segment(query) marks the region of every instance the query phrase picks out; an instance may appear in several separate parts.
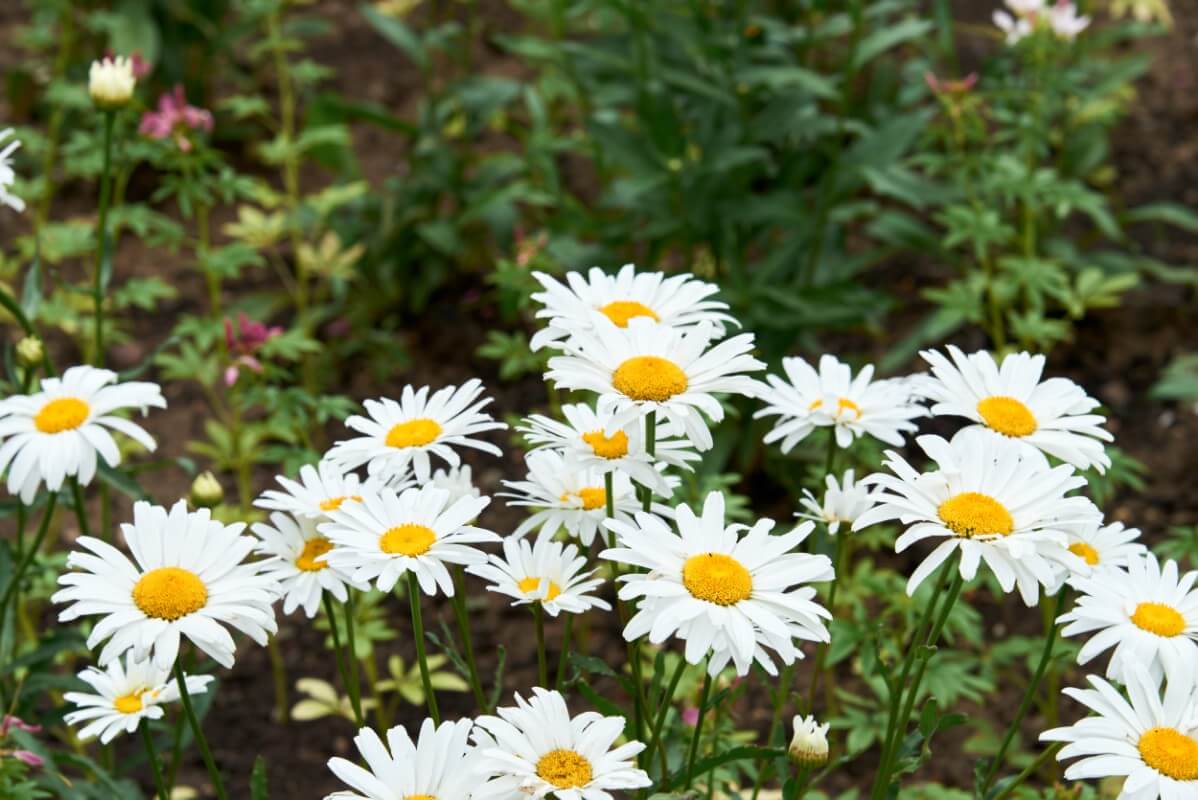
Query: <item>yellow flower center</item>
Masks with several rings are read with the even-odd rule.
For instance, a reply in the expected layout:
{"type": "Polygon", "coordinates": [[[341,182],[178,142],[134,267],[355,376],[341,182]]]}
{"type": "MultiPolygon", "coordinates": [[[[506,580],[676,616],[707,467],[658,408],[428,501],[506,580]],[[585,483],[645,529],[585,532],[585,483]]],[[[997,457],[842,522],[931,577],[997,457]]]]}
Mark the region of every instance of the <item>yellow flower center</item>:
{"type": "Polygon", "coordinates": [[[1162,637],[1172,637],[1182,634],[1187,626],[1184,616],[1174,608],[1168,605],[1152,602],[1144,602],[1137,605],[1135,612],[1131,615],[1131,621],[1140,628],[1162,637]]]}
{"type": "Polygon", "coordinates": [[[44,405],[34,417],[34,425],[41,433],[55,434],[80,427],[88,418],[90,411],[89,404],[79,399],[71,397],[64,397],[52,400],[44,405]]]}
{"type": "Polygon", "coordinates": [[[436,534],[431,528],[419,524],[409,523],[390,528],[381,535],[379,542],[380,549],[387,554],[415,557],[426,553],[436,541],[436,534]]]}
{"type": "Polygon", "coordinates": [[[113,702],[114,708],[119,712],[125,714],[135,714],[143,709],[142,695],[145,690],[138,690],[138,691],[118,697],[113,702]]]}
{"type": "Polygon", "coordinates": [[[402,448],[424,446],[436,440],[442,432],[442,427],[437,421],[427,418],[419,418],[395,424],[389,431],[384,442],[387,446],[395,448],[402,448]]]}
{"type": "Polygon", "coordinates": [[[1090,545],[1084,542],[1077,542],[1068,547],[1069,551],[1083,559],[1087,565],[1092,566],[1099,564],[1100,560],[1098,552],[1090,545]]]}
{"type": "MultiPolygon", "coordinates": [[[[835,415],[838,419],[847,411],[852,412],[855,420],[860,419],[862,412],[861,408],[851,399],[844,397],[837,398],[837,407],[835,415]]],[[[822,399],[817,399],[809,405],[809,411],[813,411],[819,409],[823,404],[822,399]]]]}
{"type": "Polygon", "coordinates": [[[667,359],[655,356],[635,356],[624,361],[612,374],[612,385],[621,393],[633,400],[663,402],[687,390],[688,386],[687,376],[679,366],[667,359]]]}
{"type": "Polygon", "coordinates": [[[1035,418],[1026,405],[1017,399],[1007,396],[992,396],[978,402],[976,410],[988,427],[1002,434],[1012,437],[1023,437],[1034,433],[1038,426],[1035,418]]]}
{"type": "Polygon", "coordinates": [[[437,800],[436,796],[430,795],[408,795],[403,798],[403,800],[437,800]]]}
{"type": "Polygon", "coordinates": [[[682,577],[684,586],[695,598],[724,606],[733,605],[750,597],[753,587],[751,574],[740,562],[729,556],[717,553],[707,553],[689,557],[683,566],[682,577]]]}
{"type": "Polygon", "coordinates": [[[581,499],[583,509],[588,511],[606,507],[607,494],[603,487],[587,487],[581,489],[577,492],[577,496],[581,499]]]}
{"type": "Polygon", "coordinates": [[[1143,761],[1151,768],[1177,781],[1198,781],[1198,741],[1172,728],[1157,727],[1148,730],[1140,738],[1137,745],[1143,761]]]}
{"type": "Polygon", "coordinates": [[[199,610],[205,606],[208,600],[208,590],[202,580],[192,572],[178,567],[162,567],[144,573],[133,588],[132,597],[135,604],[147,617],[173,621],[199,610]]]}
{"type": "Polygon", "coordinates": [[[628,435],[623,431],[618,431],[609,437],[600,429],[583,434],[582,439],[589,445],[596,456],[607,459],[618,459],[628,454],[628,435]]]}
{"type": "Polygon", "coordinates": [[[616,325],[622,328],[627,327],[629,320],[636,317],[648,317],[656,321],[660,321],[660,317],[650,308],[637,301],[614,301],[600,308],[599,311],[606,316],[616,325]]]}
{"type": "Polygon", "coordinates": [[[537,776],[559,789],[574,788],[585,786],[591,781],[593,774],[592,766],[587,759],[575,751],[566,749],[557,749],[547,753],[538,760],[536,770],[537,776]]]}
{"type": "Polygon", "coordinates": [[[303,571],[315,572],[328,568],[329,563],[316,560],[331,550],[333,546],[328,539],[321,537],[315,537],[306,541],[301,553],[294,562],[296,567],[303,571]]]}
{"type": "Polygon", "coordinates": [[[946,526],[959,536],[970,538],[976,538],[989,536],[1008,535],[1013,531],[1013,519],[1009,511],[1000,503],[990,496],[975,492],[965,492],[949,499],[940,504],[937,513],[946,526]]]}
{"type": "Polygon", "coordinates": [[[362,502],[362,497],[358,495],[340,496],[329,498],[320,502],[319,506],[320,510],[325,512],[338,510],[343,503],[347,500],[352,500],[358,502],[362,502]]]}
{"type": "MultiPolygon", "coordinates": [[[[526,594],[530,594],[538,590],[541,585],[542,579],[538,577],[527,577],[518,581],[518,587],[520,591],[526,594]]],[[[551,601],[557,598],[561,592],[560,586],[553,581],[549,581],[547,594],[543,599],[546,601],[551,601]]]]}

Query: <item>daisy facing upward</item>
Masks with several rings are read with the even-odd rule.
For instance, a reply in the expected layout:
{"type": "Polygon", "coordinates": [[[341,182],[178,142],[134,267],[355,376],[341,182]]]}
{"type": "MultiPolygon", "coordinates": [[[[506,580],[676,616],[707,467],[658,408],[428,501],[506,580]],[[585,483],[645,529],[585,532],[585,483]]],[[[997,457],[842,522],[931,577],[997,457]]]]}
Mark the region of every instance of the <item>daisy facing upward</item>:
{"type": "Polygon", "coordinates": [[[471,566],[467,571],[490,582],[488,590],[511,597],[514,605],[539,603],[542,609],[553,618],[561,612],[580,614],[592,608],[611,610],[609,603],[590,594],[604,582],[601,578],[593,578],[594,570],[585,570],[587,560],[573,544],[565,545],[542,533],[532,545],[528,540],[509,537],[503,541],[503,556],[489,555],[487,563],[471,566]]]}
{"type": "Polygon", "coordinates": [[[386,731],[386,743],[371,728],[362,728],[354,739],[356,748],[366,763],[366,769],[343,758],[333,758],[328,761],[329,770],[354,791],[338,791],[326,796],[324,800],[397,800],[471,798],[471,791],[481,778],[474,768],[478,756],[468,740],[473,724],[471,720],[445,722],[437,727],[431,719],[424,719],[415,743],[403,727],[397,726],[386,731]]]}

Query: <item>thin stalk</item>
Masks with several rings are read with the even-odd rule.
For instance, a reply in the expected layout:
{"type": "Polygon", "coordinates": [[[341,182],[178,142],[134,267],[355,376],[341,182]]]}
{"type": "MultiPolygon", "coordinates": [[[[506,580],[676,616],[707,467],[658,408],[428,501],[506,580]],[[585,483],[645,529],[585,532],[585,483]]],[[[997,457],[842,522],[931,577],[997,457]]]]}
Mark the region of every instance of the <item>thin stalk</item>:
{"type": "MultiPolygon", "coordinates": [[[[686,662],[684,658],[679,657],[678,664],[671,678],[665,693],[657,709],[657,714],[652,726],[650,739],[645,752],[645,760],[647,764],[659,746],[666,717],[671,705],[676,688],[685,670],[686,662]]],[[[663,770],[663,777],[668,775],[668,770],[663,770]]]]}
{"type": "Polygon", "coordinates": [[[712,683],[712,679],[709,668],[705,667],[705,676],[701,691],[698,716],[689,749],[686,774],[685,789],[688,790],[692,787],[693,781],[694,766],[696,758],[704,720],[706,713],[712,683]]]}
{"type": "Polygon", "coordinates": [[[274,688],[276,717],[280,723],[286,724],[289,719],[289,713],[286,669],[278,643],[277,636],[272,636],[268,641],[267,647],[270,663],[274,688]]]}
{"type": "Polygon", "coordinates": [[[347,648],[346,667],[349,678],[348,687],[351,703],[356,722],[361,727],[364,719],[361,707],[361,698],[359,678],[359,667],[356,652],[355,630],[354,623],[355,610],[354,605],[354,593],[352,589],[347,592],[347,599],[344,608],[347,636],[347,648]]]}
{"type": "Polygon", "coordinates": [[[96,251],[93,270],[94,333],[94,360],[97,366],[103,366],[104,362],[103,302],[104,298],[103,262],[108,243],[108,218],[111,190],[111,162],[112,138],[115,115],[112,110],[103,111],[103,159],[96,238],[96,251]]]}
{"type": "MultiPolygon", "coordinates": [[[[343,685],[347,692],[350,682],[344,661],[339,631],[336,620],[335,610],[331,594],[324,592],[322,599],[326,616],[328,620],[333,641],[336,666],[343,685]]],[[[355,714],[355,723],[360,729],[363,725],[360,706],[354,708],[355,714]]],[[[350,658],[354,658],[351,652],[350,658]]]]}
{"type": "Polygon", "coordinates": [[[0,597],[0,621],[6,619],[7,608],[10,601],[16,594],[26,571],[34,559],[46,536],[50,522],[53,516],[58,497],[58,493],[51,493],[49,497],[41,522],[31,545],[25,553],[14,571],[2,597],[0,597]]]}
{"type": "Polygon", "coordinates": [[[568,655],[570,650],[573,627],[573,614],[567,614],[565,620],[564,635],[555,677],[554,690],[561,691],[564,681],[568,663],[568,655]]]}
{"type": "Polygon", "coordinates": [[[463,570],[461,566],[455,566],[453,570],[453,579],[455,591],[454,595],[451,599],[465,657],[471,686],[479,713],[489,713],[490,710],[482,687],[470,630],[465,598],[463,570]]]}
{"type": "MultiPolygon", "coordinates": [[[[626,643],[626,653],[633,679],[634,726],[637,740],[644,741],[644,707],[639,640],[635,639],[626,643]]],[[[606,519],[615,519],[615,508],[613,486],[613,473],[609,471],[604,475],[605,489],[606,519]]],[[[628,610],[617,589],[616,600],[617,610],[622,629],[629,619],[628,610]]],[[[615,548],[617,541],[615,532],[609,530],[607,534],[609,546],[615,548]]],[[[611,561],[613,583],[619,575],[619,562],[611,561]]],[[[638,756],[638,764],[644,758],[643,753],[638,756]]]]}
{"type": "Polygon", "coordinates": [[[175,676],[185,714],[187,718],[215,791],[219,800],[228,800],[228,796],[207,742],[193,708],[187,689],[181,663],[177,658],[174,668],[175,676]]]}
{"type": "Polygon", "coordinates": [[[544,612],[540,602],[533,602],[532,607],[532,612],[534,619],[537,647],[537,657],[539,686],[548,688],[548,672],[544,625],[544,612]]]}
{"type": "Polygon", "coordinates": [[[1065,742],[1057,742],[1045,750],[1014,779],[994,800],[1006,800],[1027,778],[1038,770],[1047,762],[1064,746],[1065,742]]]}
{"type": "MultiPolygon", "coordinates": [[[[1052,655],[1053,649],[1059,633],[1060,625],[1054,624],[1048,635],[1038,664],[1032,680],[1028,685],[1018,711],[1009,726],[998,751],[991,761],[981,788],[981,793],[984,797],[992,785],[1004,761],[1005,755],[1024,718],[1030,709],[1039,688],[1052,655]]],[[[1052,615],[1053,621],[1059,616],[1070,588],[1066,585],[1058,592],[1052,615]]]]}
{"type": "MultiPolygon", "coordinates": [[[[846,542],[848,530],[837,537],[834,575],[829,589],[828,610],[834,614],[836,593],[843,569],[842,562],[845,556],[846,542]]],[[[824,670],[829,644],[825,642],[819,645],[809,687],[808,702],[809,711],[813,714],[821,675],[824,670]]],[[[836,427],[832,426],[828,428],[828,441],[824,467],[825,482],[827,475],[832,474],[836,453],[836,427]]],[[[831,675],[828,682],[831,683],[831,675]]]]}
{"type": "MultiPolygon", "coordinates": [[[[647,415],[645,427],[645,442],[646,452],[651,459],[655,458],[656,446],[656,411],[647,415]]],[[[643,497],[643,511],[647,513],[651,510],[653,495],[653,490],[646,486],[643,497]]]]}
{"type": "MultiPolygon", "coordinates": [[[[794,675],[797,663],[793,662],[783,666],[773,697],[773,710],[771,720],[766,739],[766,746],[771,747],[780,727],[787,696],[794,684],[794,675]]],[[[769,764],[757,761],[757,775],[753,789],[752,800],[756,800],[767,776],[769,764]]],[[[815,681],[813,677],[812,688],[814,694],[815,681]]]]}
{"type": "Polygon", "coordinates": [[[181,761],[183,734],[185,715],[178,713],[175,717],[173,728],[173,738],[171,759],[167,777],[167,785],[172,787],[174,786],[179,765],[181,761]]]}
{"type": "Polygon", "coordinates": [[[82,535],[87,536],[91,535],[81,488],[76,477],[72,476],[69,481],[71,487],[74,510],[80,526],[80,531],[82,535]]]}
{"type": "Polygon", "coordinates": [[[142,738],[148,760],[152,769],[158,800],[168,800],[169,794],[163,778],[150,733],[148,719],[143,719],[140,725],[142,738]]]}
{"type": "Polygon", "coordinates": [[[435,725],[439,726],[441,720],[434,691],[432,685],[427,660],[421,611],[419,586],[415,573],[408,571],[408,588],[413,628],[413,632],[423,687],[430,716],[435,725]]]}

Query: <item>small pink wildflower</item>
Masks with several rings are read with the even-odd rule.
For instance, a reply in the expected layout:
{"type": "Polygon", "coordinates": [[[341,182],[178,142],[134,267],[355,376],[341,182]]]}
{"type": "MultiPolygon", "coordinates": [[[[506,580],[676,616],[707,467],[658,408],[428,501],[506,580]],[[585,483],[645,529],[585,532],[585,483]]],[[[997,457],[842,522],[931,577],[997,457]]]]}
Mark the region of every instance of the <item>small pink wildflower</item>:
{"type": "Polygon", "coordinates": [[[231,387],[237,380],[242,366],[256,373],[262,373],[263,366],[255,355],[267,341],[283,333],[283,328],[278,326],[268,326],[264,323],[249,319],[244,312],[239,312],[235,333],[232,321],[226,317],[224,322],[226,347],[230,355],[234,357],[233,363],[226,368],[224,378],[226,385],[231,387]]]}
{"type": "Polygon", "coordinates": [[[189,133],[200,130],[211,133],[214,123],[211,111],[188,105],[182,85],[176,85],[173,91],[161,95],[158,101],[157,111],[144,111],[139,128],[140,133],[151,138],[161,140],[173,137],[181,151],[189,152],[193,146],[189,133]]]}

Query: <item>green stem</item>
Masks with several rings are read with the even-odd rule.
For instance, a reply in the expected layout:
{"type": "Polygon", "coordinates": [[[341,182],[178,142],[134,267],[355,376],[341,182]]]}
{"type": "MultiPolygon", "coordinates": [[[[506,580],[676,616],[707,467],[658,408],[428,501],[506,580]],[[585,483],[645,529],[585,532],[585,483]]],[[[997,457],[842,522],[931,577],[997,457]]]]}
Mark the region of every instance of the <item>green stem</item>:
{"type": "Polygon", "coordinates": [[[418,661],[429,714],[435,725],[439,726],[441,721],[436,699],[432,685],[426,654],[424,630],[422,621],[419,586],[415,573],[408,571],[408,588],[414,637],[418,661]]]}
{"type": "Polygon", "coordinates": [[[688,790],[692,787],[693,781],[694,766],[697,754],[699,742],[707,708],[712,682],[709,665],[705,665],[704,681],[702,686],[698,711],[698,716],[689,749],[685,783],[685,789],[688,790]]]}
{"type": "Polygon", "coordinates": [[[151,766],[157,793],[159,800],[168,800],[169,794],[165,785],[150,733],[148,719],[143,719],[140,726],[143,742],[148,760],[151,766]]]}
{"type": "MultiPolygon", "coordinates": [[[[1004,761],[1005,755],[1024,718],[1030,709],[1051,658],[1054,646],[1059,634],[1060,625],[1055,623],[1047,636],[1041,657],[1031,682],[1029,683],[1018,711],[1009,726],[998,751],[991,761],[981,788],[981,793],[984,797],[991,787],[1004,761]]],[[[1069,588],[1066,584],[1058,593],[1051,619],[1056,620],[1063,608],[1069,588]]]]}
{"type": "MultiPolygon", "coordinates": [[[[783,666],[773,697],[773,709],[770,726],[767,733],[766,746],[771,748],[780,726],[787,696],[794,684],[794,675],[797,661],[783,666]]],[[[764,783],[769,770],[769,764],[757,761],[757,776],[754,783],[752,800],[756,799],[764,783]]],[[[812,683],[814,693],[815,679],[812,683]]]]}
{"type": "Polygon", "coordinates": [[[532,607],[536,634],[538,673],[539,686],[548,688],[548,674],[547,657],[545,643],[544,620],[544,612],[540,602],[533,602],[532,607]]]}
{"type": "Polygon", "coordinates": [[[364,722],[361,704],[361,698],[358,661],[356,653],[354,592],[351,588],[347,594],[347,600],[343,607],[345,616],[347,637],[347,644],[346,667],[349,679],[347,688],[356,722],[360,728],[364,722]]]}
{"type": "Polygon", "coordinates": [[[568,662],[568,655],[570,651],[573,626],[573,619],[574,615],[567,613],[566,615],[562,646],[556,672],[554,689],[560,692],[564,683],[568,662]]]}
{"type": "Polygon", "coordinates": [[[25,553],[14,571],[2,597],[0,597],[0,622],[6,619],[7,608],[10,600],[16,595],[25,573],[34,559],[44,540],[58,499],[58,493],[51,493],[49,497],[41,522],[31,545],[25,553]]]}
{"type": "Polygon", "coordinates": [[[104,366],[104,346],[103,315],[105,282],[103,273],[104,255],[108,246],[108,218],[111,190],[111,163],[112,137],[115,117],[114,111],[103,111],[103,159],[96,238],[96,252],[94,261],[93,284],[94,324],[94,359],[97,366],[104,366]]]}
{"type": "Polygon", "coordinates": [[[455,591],[452,601],[453,608],[461,640],[472,689],[479,713],[489,713],[489,707],[482,687],[472,640],[469,624],[465,598],[463,570],[459,565],[453,568],[453,579],[455,591]]]}
{"type": "MultiPolygon", "coordinates": [[[[325,612],[329,625],[334,645],[334,653],[337,669],[344,687],[348,694],[350,682],[344,661],[339,631],[336,620],[335,610],[331,594],[324,592],[322,599],[325,612]]],[[[363,725],[363,720],[360,715],[361,711],[360,706],[355,708],[355,723],[360,729],[363,725]]]]}
{"type": "MultiPolygon", "coordinates": [[[[654,753],[659,746],[667,714],[672,704],[672,700],[678,684],[685,670],[686,664],[685,658],[679,656],[678,663],[671,678],[665,693],[657,709],[657,714],[652,726],[650,739],[645,752],[645,759],[646,763],[650,762],[654,753]]],[[[663,778],[669,774],[663,769],[663,778]]]]}
{"type": "Polygon", "coordinates": [[[174,670],[182,704],[195,740],[200,750],[202,758],[219,800],[228,800],[228,796],[207,742],[193,708],[182,669],[181,661],[176,659],[174,670]]]}
{"type": "Polygon", "coordinates": [[[1057,742],[1045,750],[1014,779],[994,800],[1006,800],[1027,778],[1038,770],[1048,761],[1064,746],[1065,742],[1057,742]]]}
{"type": "Polygon", "coordinates": [[[276,717],[280,723],[285,724],[289,721],[289,713],[286,668],[278,644],[277,636],[272,636],[268,641],[267,647],[274,687],[276,717]]]}
{"type": "MultiPolygon", "coordinates": [[[[633,681],[634,727],[638,741],[644,741],[644,707],[640,650],[639,640],[635,639],[626,643],[626,652],[633,681]]],[[[615,519],[615,510],[613,483],[613,473],[609,471],[604,476],[605,483],[606,519],[615,519]]],[[[617,589],[616,600],[621,629],[627,624],[629,617],[628,610],[617,589]]],[[[608,530],[607,536],[610,547],[615,548],[617,543],[616,532],[608,530]]],[[[612,579],[614,584],[619,574],[618,562],[612,561],[612,579]]],[[[643,751],[638,757],[638,764],[644,759],[643,751]]],[[[647,498],[646,505],[650,502],[647,498]]]]}
{"type": "MultiPolygon", "coordinates": [[[[646,452],[651,459],[655,458],[656,446],[656,412],[654,411],[647,416],[645,427],[645,444],[646,452]]],[[[653,491],[650,487],[645,487],[643,498],[643,511],[647,513],[651,511],[653,495],[653,491]]]]}
{"type": "Polygon", "coordinates": [[[71,487],[74,508],[80,527],[81,535],[87,536],[91,535],[85,506],[81,488],[79,484],[76,476],[72,476],[69,480],[71,487]]]}

